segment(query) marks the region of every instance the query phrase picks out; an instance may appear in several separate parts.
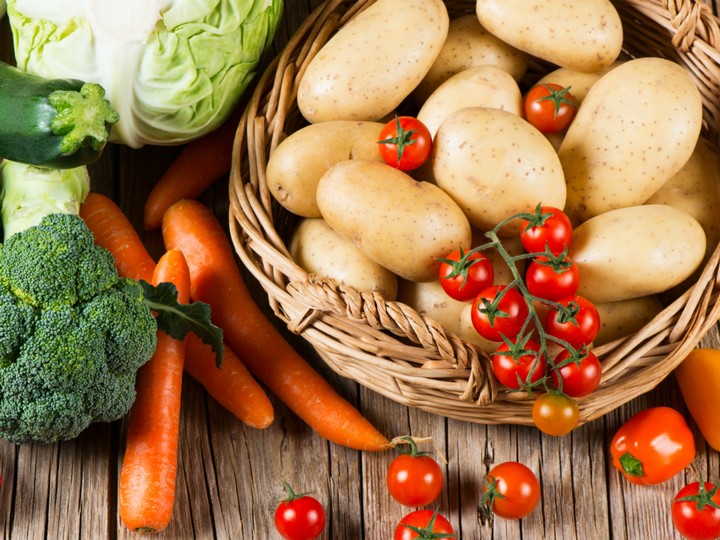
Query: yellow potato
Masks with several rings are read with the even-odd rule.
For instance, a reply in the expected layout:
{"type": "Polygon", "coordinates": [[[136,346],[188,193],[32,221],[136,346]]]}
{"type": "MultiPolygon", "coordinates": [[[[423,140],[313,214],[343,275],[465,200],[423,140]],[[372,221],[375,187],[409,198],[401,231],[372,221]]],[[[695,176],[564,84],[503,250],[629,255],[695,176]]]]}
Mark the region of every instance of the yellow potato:
{"type": "Polygon", "coordinates": [[[477,0],[476,11],[480,23],[497,37],[518,49],[562,67],[589,72],[597,71],[611,64],[621,53],[623,37],[621,20],[613,4],[608,0],[587,0],[571,2],[563,0],[477,0]]]}
{"type": "Polygon", "coordinates": [[[351,286],[362,292],[378,292],[387,300],[394,300],[397,296],[398,285],[396,276],[370,259],[353,244],[330,228],[322,218],[306,218],[301,221],[293,232],[289,248],[293,260],[308,273],[332,279],[340,284],[351,286]]]}
{"type": "Polygon", "coordinates": [[[604,75],[609,71],[623,62],[617,61],[612,64],[595,72],[584,72],[567,68],[558,68],[548,73],[536,82],[535,85],[549,83],[554,83],[564,87],[570,87],[569,91],[573,96],[578,104],[581,104],[592,86],[604,75]]]}
{"type": "Polygon", "coordinates": [[[297,101],[300,112],[310,122],[345,119],[375,121],[389,113],[403,101],[424,77],[437,57],[448,33],[449,19],[447,9],[441,0],[378,0],[344,25],[322,48],[309,64],[299,83],[297,101]]]}
{"type": "Polygon", "coordinates": [[[704,232],[697,220],[688,214],[669,205],[640,205],[610,211],[590,219],[574,229],[572,242],[569,251],[569,257],[577,264],[580,271],[580,286],[577,293],[597,303],[611,302],[660,293],[680,283],[694,272],[703,259],[706,243],[704,232]]]}
{"type": "Polygon", "coordinates": [[[274,197],[284,208],[297,215],[305,217],[321,217],[316,201],[316,189],[321,176],[329,168],[336,163],[349,159],[361,159],[382,161],[377,142],[380,131],[383,127],[383,123],[355,121],[330,121],[309,125],[293,133],[280,143],[271,154],[266,169],[266,178],[269,190],[274,197]]]}
{"type": "Polygon", "coordinates": [[[417,118],[425,124],[433,136],[444,119],[457,110],[469,107],[489,107],[508,111],[518,116],[522,116],[522,94],[516,81],[506,72],[494,66],[479,66],[464,70],[446,80],[430,95],[418,112],[417,118]]]}
{"type": "Polygon", "coordinates": [[[488,65],[498,67],[512,76],[514,80],[519,81],[527,71],[528,63],[528,55],[524,52],[518,50],[499,39],[482,27],[476,15],[470,14],[452,19],[449,24],[448,34],[444,44],[437,58],[423,79],[411,95],[416,103],[423,103],[427,98],[439,85],[452,76],[468,68],[484,65],[488,65]]]}
{"type": "Polygon", "coordinates": [[[621,301],[595,304],[600,316],[600,329],[598,335],[593,343],[596,347],[637,332],[653,319],[656,315],[662,311],[663,306],[657,296],[651,295],[621,301]]]}
{"type": "Polygon", "coordinates": [[[661,58],[637,58],[623,63],[610,71],[593,85],[585,98],[558,151],[567,182],[567,203],[565,209],[573,222],[577,223],[613,209],[641,204],[682,168],[689,158],[696,144],[702,124],[702,103],[700,93],[687,72],[677,64],[661,58]]]}
{"type": "Polygon", "coordinates": [[[447,194],[435,185],[425,182],[417,182],[404,172],[383,163],[365,160],[346,160],[330,168],[320,180],[317,191],[317,201],[322,215],[332,228],[355,244],[372,259],[399,276],[412,281],[428,281],[436,278],[439,265],[437,257],[443,257],[458,246],[469,245],[471,238],[470,224],[460,208],[447,194]]]}
{"type": "Polygon", "coordinates": [[[410,281],[400,279],[399,284],[398,300],[411,307],[421,315],[425,315],[439,323],[448,330],[457,334],[460,314],[467,303],[455,300],[447,295],[437,279],[431,281],[421,282],[410,281]]]}
{"type": "MultiPolygon", "coordinates": [[[[531,211],[540,203],[561,208],[565,205],[566,188],[562,169],[556,152],[546,138],[525,120],[509,112],[497,109],[473,107],[456,111],[444,120],[436,134],[432,156],[434,181],[455,200],[466,214],[472,225],[482,230],[491,230],[503,220],[517,213],[531,211]]],[[[512,220],[503,230],[503,234],[510,235],[519,233],[519,220],[512,220]]]]}

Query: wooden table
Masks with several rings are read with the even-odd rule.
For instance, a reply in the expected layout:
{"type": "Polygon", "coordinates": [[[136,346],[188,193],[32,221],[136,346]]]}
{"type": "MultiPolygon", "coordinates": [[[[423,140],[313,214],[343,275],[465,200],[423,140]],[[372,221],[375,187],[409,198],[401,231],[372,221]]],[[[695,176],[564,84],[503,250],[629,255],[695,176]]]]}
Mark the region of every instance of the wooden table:
{"type": "MultiPolygon", "coordinates": [[[[655,487],[636,487],[623,480],[609,462],[609,441],[622,422],[636,412],[654,405],[669,405],[687,413],[672,378],[653,391],[562,438],[547,437],[531,427],[477,425],[450,420],[401,406],[330,372],[296,336],[287,336],[345,397],[354,403],[382,432],[391,435],[410,434],[430,437],[446,459],[446,485],[437,507],[449,517],[462,538],[595,539],[676,539],[669,512],[670,500],[685,482],[700,477],[720,481],[719,453],[708,448],[694,426],[699,451],[692,466],[672,480],[655,487]],[[485,522],[479,509],[479,491],[489,463],[519,460],[537,472],[542,482],[542,501],[534,513],[521,521],[495,520],[493,527],[485,522]]],[[[158,538],[278,539],[271,518],[284,481],[315,495],[326,507],[329,519],[323,538],[385,540],[406,510],[392,500],[385,487],[385,471],[394,453],[365,454],[335,446],[317,436],[275,398],[276,422],[263,432],[247,428],[210,398],[196,382],[186,377],[184,386],[177,494],[173,522],[158,538]]],[[[116,494],[123,447],[123,421],[112,424],[95,424],[75,440],[59,444],[17,446],[0,440],[0,473],[4,481],[0,490],[0,529],[5,539],[65,538],[134,538],[118,520],[116,494]]],[[[141,231],[143,202],[154,182],[162,173],[180,149],[149,147],[138,150],[112,146],[91,170],[94,190],[114,197],[141,231]]],[[[284,19],[276,39],[276,51],[318,1],[287,0],[284,19]]],[[[203,197],[223,220],[227,220],[227,179],[218,181],[203,197]]],[[[157,256],[163,248],[158,231],[142,232],[150,250],[157,256]]],[[[5,59],[9,59],[9,36],[5,23],[0,27],[5,59]]],[[[717,328],[702,343],[706,346],[720,346],[717,328]]],[[[258,302],[267,303],[255,286],[258,302]]]]}

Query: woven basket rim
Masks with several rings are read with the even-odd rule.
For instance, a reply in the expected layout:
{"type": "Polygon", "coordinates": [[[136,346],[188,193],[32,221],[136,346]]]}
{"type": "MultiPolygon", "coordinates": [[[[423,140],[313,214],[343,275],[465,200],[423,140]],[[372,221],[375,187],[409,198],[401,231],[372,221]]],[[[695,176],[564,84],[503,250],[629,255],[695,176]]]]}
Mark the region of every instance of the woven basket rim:
{"type": "MultiPolygon", "coordinates": [[[[506,393],[495,384],[488,355],[400,301],[387,301],[376,293],[365,293],[307,273],[292,260],[277,223],[293,219],[273,201],[265,182],[266,159],[286,133],[286,128],[301,122],[295,101],[298,82],[307,64],[336,29],[376,0],[326,0],[311,13],[259,78],[236,131],[229,191],[230,203],[229,221],[231,238],[240,262],[267,294],[271,310],[295,333],[301,335],[333,370],[397,402],[451,418],[480,423],[531,424],[531,397],[525,393],[506,393]]],[[[593,420],[659,385],[720,319],[718,288],[720,249],[718,245],[696,283],[637,333],[593,349],[603,363],[603,381],[592,395],[579,399],[581,424],[593,420]]],[[[646,48],[681,63],[694,78],[703,96],[703,136],[720,148],[720,21],[706,4],[693,0],[614,0],[615,5],[630,33],[626,33],[626,53],[633,57],[646,48]]],[[[473,11],[474,1],[444,0],[450,12],[473,11]]]]}

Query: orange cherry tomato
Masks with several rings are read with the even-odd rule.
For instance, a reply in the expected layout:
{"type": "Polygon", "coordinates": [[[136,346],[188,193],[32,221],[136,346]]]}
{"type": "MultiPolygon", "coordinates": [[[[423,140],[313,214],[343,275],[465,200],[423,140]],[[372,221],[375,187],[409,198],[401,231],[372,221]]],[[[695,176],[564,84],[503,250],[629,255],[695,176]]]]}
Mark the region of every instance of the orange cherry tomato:
{"type": "Polygon", "coordinates": [[[579,420],[579,409],[576,401],[567,395],[555,392],[548,392],[538,396],[533,404],[532,411],[532,418],[534,423],[539,430],[549,435],[556,436],[562,436],[567,434],[573,430],[578,424],[579,420]]]}

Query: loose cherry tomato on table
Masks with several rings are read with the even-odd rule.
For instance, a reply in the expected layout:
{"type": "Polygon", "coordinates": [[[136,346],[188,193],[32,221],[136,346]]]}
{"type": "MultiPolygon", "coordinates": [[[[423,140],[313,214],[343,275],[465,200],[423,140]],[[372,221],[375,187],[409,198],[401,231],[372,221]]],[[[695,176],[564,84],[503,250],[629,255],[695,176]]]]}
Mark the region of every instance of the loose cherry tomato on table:
{"type": "Polygon", "coordinates": [[[378,144],[381,157],[388,164],[403,171],[411,171],[421,166],[428,158],[432,150],[432,136],[428,129],[419,119],[409,116],[396,116],[394,120],[389,121],[380,132],[378,144]]]}
{"type": "Polygon", "coordinates": [[[504,341],[503,336],[512,341],[517,336],[524,326],[529,313],[529,308],[522,294],[515,287],[509,288],[503,285],[496,285],[485,289],[473,300],[471,315],[471,322],[478,333],[486,339],[499,342],[504,341]]]}
{"type": "Polygon", "coordinates": [[[410,437],[406,438],[410,446],[410,450],[394,458],[388,468],[386,479],[386,485],[391,496],[402,505],[410,507],[420,507],[429,505],[438,498],[442,490],[444,481],[443,472],[436,460],[431,457],[426,453],[418,451],[416,443],[410,437]]]}
{"type": "Polygon", "coordinates": [[[288,494],[287,498],[280,502],[275,511],[274,518],[276,529],[285,540],[314,540],[320,536],[325,526],[326,518],[324,508],[318,500],[306,494],[296,493],[286,482],[285,487],[288,494]]]}
{"type": "Polygon", "coordinates": [[[503,342],[492,355],[493,372],[498,381],[510,389],[520,389],[525,385],[537,382],[545,376],[547,367],[547,361],[545,355],[540,353],[540,345],[527,336],[511,343],[503,342]]]}
{"type": "Polygon", "coordinates": [[[578,290],[580,282],[580,274],[578,266],[568,258],[557,259],[540,256],[533,260],[527,268],[525,280],[529,293],[539,298],[555,301],[565,297],[575,295],[578,290]]]}
{"type": "Polygon", "coordinates": [[[523,246],[528,253],[545,253],[547,248],[553,255],[559,255],[570,246],[573,230],[572,223],[563,210],[554,207],[538,205],[530,219],[524,219],[520,221],[520,239],[523,246]]]}
{"type": "Polygon", "coordinates": [[[579,424],[579,409],[576,401],[567,395],[551,391],[542,394],[535,399],[532,409],[532,416],[533,422],[539,430],[549,435],[556,436],[562,436],[571,432],[579,424]]]}
{"type": "Polygon", "coordinates": [[[459,301],[468,301],[474,298],[484,289],[492,285],[494,278],[494,270],[491,262],[482,252],[468,252],[461,248],[454,250],[445,257],[440,259],[439,276],[440,283],[444,291],[452,298],[459,301]]]}
{"type": "Polygon", "coordinates": [[[393,540],[423,540],[432,539],[455,538],[454,529],[448,520],[442,515],[435,511],[427,509],[420,509],[412,512],[403,517],[397,526],[394,533],[393,540]]]}
{"type": "Polygon", "coordinates": [[[561,298],[556,302],[564,308],[552,307],[547,313],[544,326],[547,333],[570,344],[574,348],[578,349],[591,344],[598,334],[600,327],[600,319],[598,310],[591,301],[578,295],[561,298]]]}
{"type": "Polygon", "coordinates": [[[554,358],[554,368],[551,373],[551,378],[556,388],[560,388],[562,392],[572,397],[580,397],[588,395],[595,391],[599,385],[602,374],[602,366],[598,358],[593,352],[584,348],[574,354],[565,348],[554,358]]]}
{"type": "Polygon", "coordinates": [[[683,487],[676,495],[672,503],[671,512],[673,523],[678,532],[689,540],[711,540],[720,537],[720,484],[714,484],[707,482],[693,482],[683,487]]]}
{"type": "Polygon", "coordinates": [[[487,512],[491,512],[500,517],[508,519],[520,519],[531,513],[537,505],[540,498],[540,485],[537,477],[534,472],[521,462],[508,461],[494,466],[487,474],[484,483],[481,503],[487,512]]]}
{"type": "Polygon", "coordinates": [[[682,471],[693,461],[696,451],[693,435],[684,417],[675,409],[663,406],[649,408],[633,416],[620,427],[611,441],[611,453],[613,465],[633,484],[652,485],[664,482],[682,471]]]}
{"type": "Polygon", "coordinates": [[[578,103],[574,96],[569,92],[570,88],[553,83],[542,83],[531,88],[524,97],[523,107],[526,120],[543,133],[554,133],[566,130],[569,126],[577,113],[578,103]]]}

